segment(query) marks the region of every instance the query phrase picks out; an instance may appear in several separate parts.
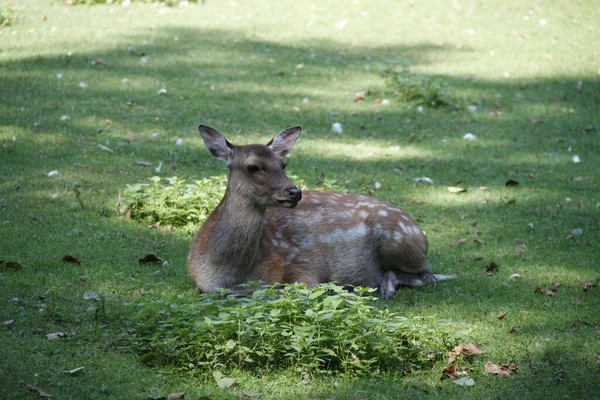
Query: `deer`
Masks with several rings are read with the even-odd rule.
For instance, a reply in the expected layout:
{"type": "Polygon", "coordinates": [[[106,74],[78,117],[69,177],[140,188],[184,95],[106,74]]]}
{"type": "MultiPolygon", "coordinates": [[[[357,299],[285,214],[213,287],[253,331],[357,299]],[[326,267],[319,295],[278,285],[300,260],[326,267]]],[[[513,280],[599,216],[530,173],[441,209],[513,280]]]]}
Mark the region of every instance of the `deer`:
{"type": "Polygon", "coordinates": [[[423,232],[406,212],[385,202],[366,195],[315,190],[302,191],[287,177],[285,156],[289,154],[302,130],[299,125],[282,130],[266,144],[233,145],[218,131],[201,123],[198,128],[206,147],[214,158],[225,162],[228,169],[228,179],[224,197],[195,234],[190,246],[187,262],[189,272],[201,293],[215,293],[222,289],[228,289],[233,293],[243,293],[253,289],[241,287],[246,283],[256,281],[266,284],[303,283],[310,288],[322,283],[333,282],[347,286],[364,286],[378,289],[380,298],[390,299],[401,286],[418,286],[456,277],[452,275],[433,274],[427,259],[428,241],[423,232]]]}

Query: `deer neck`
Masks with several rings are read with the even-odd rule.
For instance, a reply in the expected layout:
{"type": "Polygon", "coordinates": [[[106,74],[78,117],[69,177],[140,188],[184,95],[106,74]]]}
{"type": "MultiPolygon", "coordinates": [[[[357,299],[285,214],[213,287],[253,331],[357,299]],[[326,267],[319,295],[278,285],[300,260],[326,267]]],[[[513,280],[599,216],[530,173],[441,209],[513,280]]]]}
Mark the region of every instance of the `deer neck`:
{"type": "Polygon", "coordinates": [[[220,270],[225,270],[240,281],[247,281],[256,267],[260,240],[263,227],[264,216],[266,209],[258,207],[243,197],[232,194],[228,188],[222,201],[213,213],[218,218],[214,223],[215,233],[212,238],[210,253],[211,262],[219,266],[220,270]]]}

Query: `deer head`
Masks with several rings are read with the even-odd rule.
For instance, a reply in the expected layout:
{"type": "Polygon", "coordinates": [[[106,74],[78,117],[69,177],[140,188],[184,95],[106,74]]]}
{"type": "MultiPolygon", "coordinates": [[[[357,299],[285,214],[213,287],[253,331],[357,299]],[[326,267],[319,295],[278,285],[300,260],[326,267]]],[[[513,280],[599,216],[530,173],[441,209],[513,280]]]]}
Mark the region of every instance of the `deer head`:
{"type": "Polygon", "coordinates": [[[207,148],[213,157],[226,162],[229,172],[228,188],[225,196],[235,196],[239,200],[253,204],[257,208],[264,209],[271,207],[281,207],[294,208],[302,198],[302,192],[286,175],[284,170],[287,164],[283,158],[290,152],[301,132],[301,127],[297,126],[286,129],[279,133],[266,145],[252,145],[240,146],[232,145],[224,136],[214,129],[202,124],[198,128],[207,148]]]}

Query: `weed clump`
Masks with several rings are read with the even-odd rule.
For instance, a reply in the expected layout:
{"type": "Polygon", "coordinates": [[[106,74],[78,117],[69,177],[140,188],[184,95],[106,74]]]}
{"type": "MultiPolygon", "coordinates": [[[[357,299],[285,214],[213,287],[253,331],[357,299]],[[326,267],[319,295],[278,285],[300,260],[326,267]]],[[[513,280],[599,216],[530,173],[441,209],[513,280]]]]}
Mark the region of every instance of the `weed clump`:
{"type": "Polygon", "coordinates": [[[166,227],[180,228],[188,232],[193,232],[200,224],[204,222],[212,210],[217,206],[225,191],[226,183],[226,176],[214,176],[188,183],[184,180],[175,176],[164,179],[157,176],[148,178],[149,183],[140,183],[126,186],[121,198],[121,202],[125,206],[121,211],[134,220],[148,224],[154,224],[166,227]]]}
{"type": "Polygon", "coordinates": [[[410,104],[436,108],[443,107],[450,107],[455,105],[452,97],[450,94],[450,88],[447,82],[441,78],[437,77],[414,73],[404,67],[400,71],[393,69],[388,69],[383,76],[389,89],[392,90],[399,100],[410,104]]]}
{"type": "Polygon", "coordinates": [[[300,284],[291,284],[278,287],[259,288],[251,297],[239,298],[227,297],[226,292],[216,295],[205,295],[198,299],[181,298],[171,301],[158,300],[137,302],[131,305],[138,309],[127,339],[143,363],[167,366],[186,371],[227,370],[269,370],[292,369],[299,373],[364,375],[382,372],[407,371],[430,366],[450,349],[450,336],[445,327],[431,317],[415,317],[403,316],[376,305],[379,300],[371,295],[374,289],[357,287],[358,296],[334,284],[323,284],[311,290],[300,284]]]}

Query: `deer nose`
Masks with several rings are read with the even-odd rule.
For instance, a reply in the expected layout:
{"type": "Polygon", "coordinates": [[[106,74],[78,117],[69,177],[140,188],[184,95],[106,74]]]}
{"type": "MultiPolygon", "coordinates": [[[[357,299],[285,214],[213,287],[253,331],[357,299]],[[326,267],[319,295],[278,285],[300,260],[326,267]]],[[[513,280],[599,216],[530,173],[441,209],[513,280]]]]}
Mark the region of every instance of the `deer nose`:
{"type": "Polygon", "coordinates": [[[299,188],[295,187],[289,187],[291,188],[286,188],[284,191],[284,195],[290,199],[296,202],[300,201],[302,197],[302,192],[299,188]]]}

